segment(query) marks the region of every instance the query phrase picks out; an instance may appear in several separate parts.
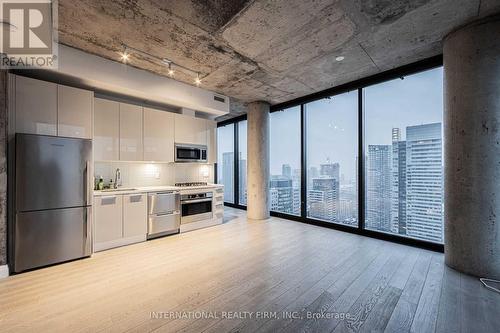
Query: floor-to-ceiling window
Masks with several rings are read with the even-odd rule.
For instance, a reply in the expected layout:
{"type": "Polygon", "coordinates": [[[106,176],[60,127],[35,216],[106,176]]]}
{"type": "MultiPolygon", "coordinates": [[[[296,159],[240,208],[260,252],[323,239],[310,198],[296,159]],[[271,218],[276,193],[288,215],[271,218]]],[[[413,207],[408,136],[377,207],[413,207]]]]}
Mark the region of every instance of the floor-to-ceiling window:
{"type": "Polygon", "coordinates": [[[365,228],[372,230],[439,243],[443,242],[443,148],[442,129],[443,107],[443,78],[442,67],[364,88],[365,131],[366,179],[365,228]]]}
{"type": "Polygon", "coordinates": [[[240,205],[247,205],[247,121],[246,120],[238,122],[238,171],[239,175],[238,188],[238,196],[240,205]]]}
{"type": "Polygon", "coordinates": [[[304,105],[306,117],[307,173],[307,217],[350,226],[358,227],[358,222],[357,160],[358,156],[358,90],[315,101],[304,105]]]}
{"type": "MultiPolygon", "coordinates": [[[[271,213],[278,216],[381,238],[401,241],[443,251],[443,148],[442,144],[443,80],[442,60],[437,57],[426,63],[395,70],[340,87],[271,107],[270,122],[270,191],[271,213]]],[[[219,124],[219,135],[227,137],[233,144],[225,150],[219,150],[219,180],[224,183],[224,169],[229,178],[226,187],[226,203],[241,208],[246,205],[246,162],[247,158],[246,117],[240,117],[231,121],[232,125],[219,124]],[[227,154],[226,165],[233,164],[224,168],[223,153],[227,154]]]]}
{"type": "Polygon", "coordinates": [[[234,124],[229,124],[218,128],[217,133],[217,153],[218,157],[217,166],[217,182],[224,185],[224,201],[230,203],[234,203],[234,194],[235,186],[234,177],[235,173],[234,166],[234,124]]]}
{"type": "Polygon", "coordinates": [[[301,117],[300,106],[271,113],[270,120],[270,191],[271,211],[294,215],[300,215],[301,210],[301,117]]]}

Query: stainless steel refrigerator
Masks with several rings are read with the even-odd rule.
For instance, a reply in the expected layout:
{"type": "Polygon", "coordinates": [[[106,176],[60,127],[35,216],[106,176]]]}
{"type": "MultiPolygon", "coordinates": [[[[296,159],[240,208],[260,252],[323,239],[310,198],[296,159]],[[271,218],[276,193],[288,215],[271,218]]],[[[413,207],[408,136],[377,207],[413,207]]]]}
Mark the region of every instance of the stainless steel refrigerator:
{"type": "Polygon", "coordinates": [[[91,208],[93,184],[91,172],[92,144],[91,140],[24,134],[15,134],[15,170],[14,199],[15,214],[11,230],[13,234],[11,238],[12,264],[14,272],[18,272],[88,256],[91,254],[91,208]]]}

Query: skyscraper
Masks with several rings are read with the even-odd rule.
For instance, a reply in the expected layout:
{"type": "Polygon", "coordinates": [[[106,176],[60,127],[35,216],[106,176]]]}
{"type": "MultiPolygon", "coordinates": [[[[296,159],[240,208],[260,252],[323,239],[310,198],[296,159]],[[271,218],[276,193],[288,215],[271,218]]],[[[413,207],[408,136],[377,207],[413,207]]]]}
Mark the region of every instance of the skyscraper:
{"type": "Polygon", "coordinates": [[[283,164],[282,167],[282,175],[285,177],[292,178],[292,169],[290,165],[288,164],[283,164]]]}
{"type": "Polygon", "coordinates": [[[393,133],[392,138],[393,139],[392,146],[392,194],[391,207],[391,232],[406,235],[406,197],[407,193],[406,176],[406,141],[401,141],[401,134],[399,128],[394,128],[392,132],[393,133]]]}
{"type": "Polygon", "coordinates": [[[320,167],[320,175],[323,176],[329,176],[337,180],[338,181],[340,181],[340,167],[339,163],[328,163],[326,164],[321,164],[320,167]]]}
{"type": "Polygon", "coordinates": [[[239,181],[239,204],[246,205],[247,201],[247,163],[246,159],[242,159],[242,155],[240,152],[239,167],[239,173],[238,177],[239,181]]]}
{"type": "Polygon", "coordinates": [[[222,182],[225,186],[224,191],[224,201],[232,203],[234,202],[234,152],[224,152],[222,158],[223,156],[222,175],[222,182]]]}
{"type": "Polygon", "coordinates": [[[390,160],[391,154],[391,145],[368,145],[368,152],[367,179],[367,196],[366,223],[368,228],[387,232],[391,232],[391,167],[390,160]]]}
{"type": "Polygon", "coordinates": [[[443,236],[442,224],[443,214],[443,173],[442,150],[442,134],[441,123],[432,123],[423,125],[407,127],[406,154],[407,172],[406,170],[407,186],[407,202],[406,221],[407,235],[435,242],[443,242],[443,236]]]}
{"type": "Polygon", "coordinates": [[[271,210],[291,214],[298,214],[294,210],[293,200],[294,196],[292,184],[292,179],[281,176],[273,176],[270,181],[271,210]]]}
{"type": "Polygon", "coordinates": [[[329,221],[337,221],[338,217],[339,199],[339,184],[338,179],[328,175],[324,175],[313,179],[312,182],[313,182],[312,189],[308,191],[309,215],[311,217],[329,221]]]}

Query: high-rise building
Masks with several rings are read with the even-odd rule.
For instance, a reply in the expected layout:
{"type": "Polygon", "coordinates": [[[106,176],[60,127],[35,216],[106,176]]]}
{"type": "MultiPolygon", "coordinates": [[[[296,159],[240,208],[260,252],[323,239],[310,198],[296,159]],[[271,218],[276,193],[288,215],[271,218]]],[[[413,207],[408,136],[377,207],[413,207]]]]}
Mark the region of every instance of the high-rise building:
{"type": "Polygon", "coordinates": [[[423,125],[406,127],[406,161],[407,195],[406,221],[407,235],[435,242],[443,242],[443,177],[442,142],[442,132],[441,123],[432,123],[423,125]]]}
{"type": "Polygon", "coordinates": [[[339,195],[339,184],[338,179],[328,175],[324,175],[317,178],[312,179],[312,189],[308,191],[309,216],[315,218],[330,221],[338,221],[339,195]]]}
{"type": "Polygon", "coordinates": [[[292,179],[281,176],[273,176],[270,181],[271,210],[290,214],[297,214],[294,211],[293,198],[294,196],[292,184],[292,179]]]}
{"type": "Polygon", "coordinates": [[[241,157],[241,153],[240,152],[239,167],[239,198],[239,204],[244,205],[246,205],[247,201],[247,163],[246,159],[242,159],[241,157]]]}
{"type": "Polygon", "coordinates": [[[292,190],[293,200],[292,198],[293,206],[293,214],[298,215],[300,215],[301,211],[301,192],[299,187],[297,187],[293,186],[292,190]]]}
{"type": "Polygon", "coordinates": [[[282,167],[282,176],[289,178],[292,178],[292,169],[290,165],[288,164],[283,164],[282,167]]]}
{"type": "Polygon", "coordinates": [[[326,164],[321,164],[320,167],[320,175],[323,176],[329,176],[337,180],[337,183],[340,179],[340,167],[339,163],[328,163],[326,164]]]}
{"type": "Polygon", "coordinates": [[[368,152],[367,175],[367,191],[366,214],[366,224],[368,228],[387,232],[391,232],[391,167],[390,163],[391,157],[391,145],[368,145],[368,152]]]}
{"type": "Polygon", "coordinates": [[[392,138],[393,139],[392,146],[392,169],[391,218],[391,232],[406,235],[406,193],[407,189],[406,180],[406,141],[401,141],[400,128],[394,128],[392,132],[393,133],[392,138]]]}
{"type": "Polygon", "coordinates": [[[340,223],[344,224],[353,225],[357,225],[357,190],[355,181],[352,181],[346,184],[340,184],[340,196],[338,214],[338,219],[340,223]]]}
{"type": "Polygon", "coordinates": [[[234,202],[234,152],[224,152],[222,158],[223,156],[222,175],[222,180],[221,180],[224,185],[224,201],[229,202],[234,202]]]}

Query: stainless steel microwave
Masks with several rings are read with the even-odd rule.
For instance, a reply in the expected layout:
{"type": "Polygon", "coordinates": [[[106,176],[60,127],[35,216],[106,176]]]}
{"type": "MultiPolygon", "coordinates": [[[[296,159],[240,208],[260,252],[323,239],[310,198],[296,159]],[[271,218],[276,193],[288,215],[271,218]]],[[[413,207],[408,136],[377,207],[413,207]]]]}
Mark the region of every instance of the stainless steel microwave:
{"type": "Polygon", "coordinates": [[[181,144],[175,144],[175,162],[207,163],[207,146],[203,145],[181,144]]]}

